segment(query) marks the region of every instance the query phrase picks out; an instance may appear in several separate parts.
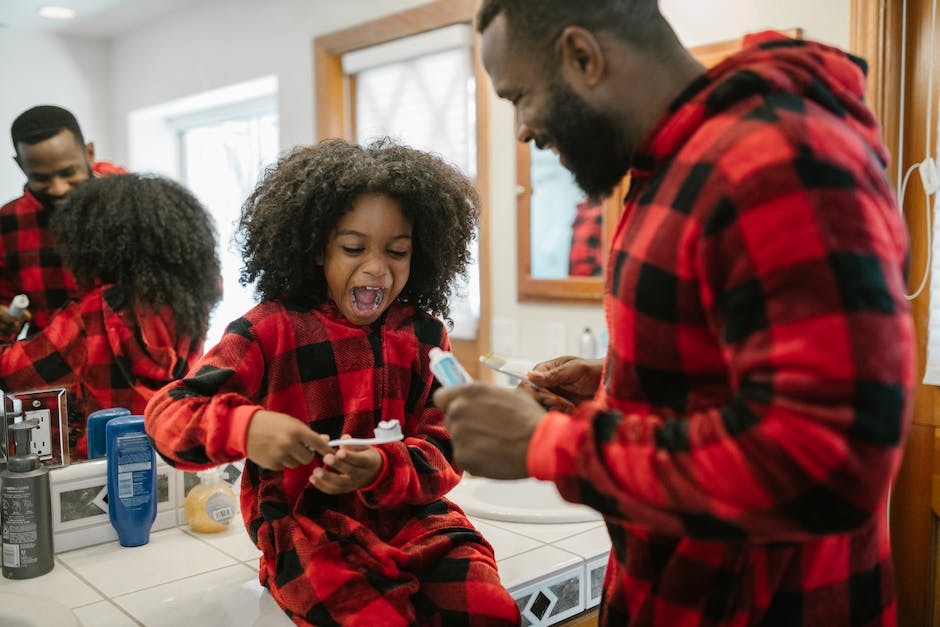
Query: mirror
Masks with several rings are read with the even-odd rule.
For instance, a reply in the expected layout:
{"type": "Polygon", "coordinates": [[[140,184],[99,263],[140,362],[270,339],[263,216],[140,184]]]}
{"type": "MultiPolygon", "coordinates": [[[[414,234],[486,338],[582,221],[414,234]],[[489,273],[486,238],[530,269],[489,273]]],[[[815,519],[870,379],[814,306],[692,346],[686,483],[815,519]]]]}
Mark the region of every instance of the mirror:
{"type": "MultiPolygon", "coordinates": [[[[529,144],[518,144],[517,152],[518,301],[523,302],[555,302],[575,304],[602,304],[604,283],[603,271],[606,264],[608,245],[622,209],[622,201],[629,187],[629,179],[625,178],[610,197],[595,205],[585,202],[584,195],[554,153],[539,149],[529,144]]],[[[741,48],[741,40],[736,39],[690,48],[691,53],[706,67],[710,67],[741,48]]],[[[801,38],[801,29],[780,29],[786,36],[801,38]]]]}
{"type": "Polygon", "coordinates": [[[610,197],[599,203],[590,203],[553,152],[539,149],[533,144],[518,144],[517,152],[518,295],[519,301],[558,302],[591,304],[600,303],[603,291],[603,267],[606,261],[607,249],[628,184],[625,179],[610,197]]]}

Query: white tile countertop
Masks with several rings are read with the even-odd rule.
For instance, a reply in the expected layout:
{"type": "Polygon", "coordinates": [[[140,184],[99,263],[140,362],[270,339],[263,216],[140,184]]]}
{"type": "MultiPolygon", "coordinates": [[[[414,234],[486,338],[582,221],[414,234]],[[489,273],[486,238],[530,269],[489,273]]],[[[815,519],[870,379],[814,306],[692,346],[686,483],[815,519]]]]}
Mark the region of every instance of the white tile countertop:
{"type": "MultiPolygon", "coordinates": [[[[121,547],[115,540],[56,553],[54,570],[44,576],[19,581],[0,578],[0,591],[42,596],[71,608],[83,625],[97,627],[198,625],[202,627],[235,627],[293,625],[258,582],[257,567],[258,551],[251,543],[239,517],[227,531],[216,534],[193,533],[186,524],[152,531],[149,544],[134,548],[121,547]]],[[[472,522],[493,545],[503,583],[520,605],[524,625],[553,625],[597,605],[610,542],[602,521],[554,524],[504,522],[471,517],[472,522]]]]}

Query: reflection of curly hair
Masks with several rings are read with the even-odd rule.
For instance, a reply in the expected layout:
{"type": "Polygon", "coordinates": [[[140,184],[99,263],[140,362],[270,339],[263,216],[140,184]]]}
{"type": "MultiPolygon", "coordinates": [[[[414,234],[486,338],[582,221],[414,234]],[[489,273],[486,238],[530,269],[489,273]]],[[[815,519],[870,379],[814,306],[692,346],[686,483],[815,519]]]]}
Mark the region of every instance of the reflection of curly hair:
{"type": "Polygon", "coordinates": [[[243,206],[238,239],[245,263],[240,276],[244,285],[256,282],[256,291],[262,300],[285,299],[304,307],[314,307],[329,299],[323,266],[314,262],[325,254],[327,243],[342,216],[351,210],[356,199],[363,194],[384,194],[398,201],[413,230],[413,252],[410,275],[399,299],[434,315],[447,316],[454,277],[465,274],[471,255],[469,248],[477,223],[478,194],[468,178],[436,156],[383,139],[365,147],[330,138],[310,147],[297,148],[271,167],[243,206]]]}
{"type": "Polygon", "coordinates": [[[119,308],[157,308],[167,304],[174,313],[178,333],[193,338],[204,338],[210,311],[221,295],[220,272],[214,227],[206,210],[190,192],[175,182],[159,177],[134,174],[122,174],[89,180],[70,192],[64,205],[52,214],[51,225],[57,245],[80,286],[87,289],[98,283],[113,284],[119,308]]]}

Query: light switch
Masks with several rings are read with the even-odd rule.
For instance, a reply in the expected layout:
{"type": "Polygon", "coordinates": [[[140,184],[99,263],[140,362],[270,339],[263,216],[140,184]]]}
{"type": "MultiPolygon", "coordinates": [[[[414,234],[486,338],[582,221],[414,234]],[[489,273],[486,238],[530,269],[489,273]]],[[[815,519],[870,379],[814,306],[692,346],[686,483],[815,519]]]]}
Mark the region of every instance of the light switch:
{"type": "Polygon", "coordinates": [[[517,337],[517,329],[515,320],[504,318],[494,318],[492,322],[492,351],[497,354],[503,357],[509,357],[518,354],[517,337]]]}

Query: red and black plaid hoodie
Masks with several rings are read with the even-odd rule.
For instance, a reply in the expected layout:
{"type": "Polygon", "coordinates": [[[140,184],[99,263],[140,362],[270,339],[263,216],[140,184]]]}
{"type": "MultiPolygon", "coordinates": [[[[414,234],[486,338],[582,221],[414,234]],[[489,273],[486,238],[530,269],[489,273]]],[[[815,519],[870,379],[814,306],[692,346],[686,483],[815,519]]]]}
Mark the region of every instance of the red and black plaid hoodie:
{"type": "Polygon", "coordinates": [[[611,339],[600,392],[571,415],[551,412],[536,430],[527,460],[532,476],[554,481],[567,500],[589,504],[604,514],[612,541],[601,619],[604,625],[895,625],[895,598],[886,513],[888,488],[899,466],[911,408],[914,377],[914,335],[905,292],[906,234],[884,172],[886,155],[873,114],[863,105],[864,63],[833,48],[766,33],[752,46],[708,71],[685,90],[642,142],[610,254],[605,306],[611,339]]]}
{"type": "Polygon", "coordinates": [[[230,324],[222,338],[183,379],[166,387],[152,399],[145,413],[147,430],[161,455],[173,466],[193,471],[246,457],[246,433],[253,413],[261,409],[286,413],[334,439],[347,432],[354,437],[371,437],[379,420],[399,419],[405,440],[376,447],[385,460],[375,483],[352,494],[326,495],[308,482],[314,469],[322,464],[318,455],[310,465],[269,472],[246,459],[240,496],[242,516],[251,539],[261,551],[260,580],[297,625],[415,624],[401,612],[426,585],[444,592],[454,624],[466,624],[466,613],[496,617],[502,612],[509,616],[485,624],[518,623],[518,608],[499,583],[492,550],[455,505],[443,497],[460,480],[461,472],[453,465],[450,437],[443,425],[443,414],[429,399],[438,386],[430,371],[428,353],[431,347],[451,348],[442,322],[396,301],[373,325],[358,326],[345,319],[331,302],[312,310],[268,300],[230,324]]]}
{"type": "Polygon", "coordinates": [[[166,306],[157,312],[141,310],[125,311],[116,306],[110,285],[92,289],[79,301],[73,301],[54,315],[47,327],[28,339],[0,345],[0,388],[11,393],[64,386],[68,389],[70,451],[75,459],[87,458],[85,425],[88,413],[104,408],[125,407],[135,414],[142,414],[148,401],[155,392],[171,381],[182,377],[201,354],[202,344],[176,334],[173,314],[166,306]]]}
{"type": "Polygon", "coordinates": [[[603,216],[604,203],[585,200],[577,204],[575,218],[572,224],[571,246],[569,252],[569,268],[568,275],[573,276],[601,276],[603,271],[602,262],[603,216]]]}
{"type": "MultiPolygon", "coordinates": [[[[24,293],[30,298],[31,332],[47,327],[54,312],[69,300],[81,296],[74,278],[64,264],[61,256],[55,247],[49,226],[50,210],[39,202],[25,185],[23,195],[0,208],[0,304],[7,305],[16,294],[24,293]]],[[[99,176],[126,173],[123,169],[107,162],[97,162],[92,165],[93,176],[99,176]]]]}

